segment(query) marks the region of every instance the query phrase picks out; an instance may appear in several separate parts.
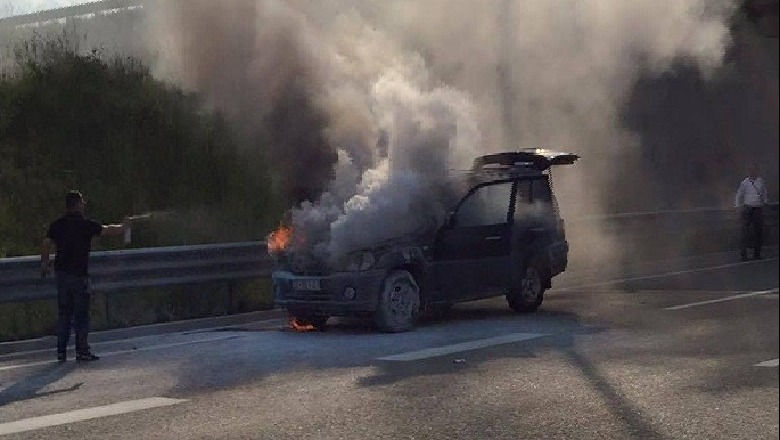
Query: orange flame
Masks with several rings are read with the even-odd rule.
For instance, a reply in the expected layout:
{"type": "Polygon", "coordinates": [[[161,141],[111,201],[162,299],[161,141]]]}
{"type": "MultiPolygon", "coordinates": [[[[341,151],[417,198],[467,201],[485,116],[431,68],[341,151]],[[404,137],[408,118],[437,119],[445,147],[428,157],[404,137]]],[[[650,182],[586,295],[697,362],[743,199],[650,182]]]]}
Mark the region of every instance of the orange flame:
{"type": "Polygon", "coordinates": [[[290,227],[280,225],[278,229],[272,232],[268,237],[267,244],[268,252],[272,254],[277,254],[286,250],[292,242],[294,229],[290,227]]]}
{"type": "Polygon", "coordinates": [[[289,319],[289,324],[292,329],[298,332],[309,332],[317,330],[316,326],[304,320],[294,317],[289,319]]]}

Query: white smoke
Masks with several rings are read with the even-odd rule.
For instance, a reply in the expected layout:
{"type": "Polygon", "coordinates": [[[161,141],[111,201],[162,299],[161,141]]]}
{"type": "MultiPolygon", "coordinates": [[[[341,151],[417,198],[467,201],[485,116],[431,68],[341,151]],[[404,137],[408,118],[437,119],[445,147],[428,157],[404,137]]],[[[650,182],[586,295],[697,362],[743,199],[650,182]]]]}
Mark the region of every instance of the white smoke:
{"type": "Polygon", "coordinates": [[[388,135],[387,157],[382,157],[379,141],[350,151],[371,151],[368,156],[377,158],[376,166],[365,169],[359,179],[355,179],[357,168],[347,149],[340,152],[332,189],[314,203],[305,203],[293,211],[293,224],[297,232],[305,237],[306,246],[318,256],[335,260],[351,251],[367,248],[378,243],[441,224],[448,208],[441,199],[444,184],[451,169],[464,169],[476,153],[480,142],[475,110],[465,93],[446,87],[429,87],[425,66],[419,58],[413,57],[411,65],[404,65],[380,76],[369,90],[370,105],[365,118],[388,135]]]}
{"type": "Polygon", "coordinates": [[[727,21],[733,9],[733,0],[398,0],[390,2],[382,0],[236,0],[229,2],[171,0],[157,12],[155,40],[166,43],[157,61],[158,70],[199,91],[242,124],[263,134],[273,159],[279,164],[282,189],[301,182],[320,192],[293,210],[293,222],[306,236],[306,245],[320,255],[334,256],[424,227],[446,210],[435,197],[448,169],[466,168],[474,156],[523,146],[565,145],[584,157],[580,164],[563,172],[556,188],[565,209],[598,213],[615,198],[638,198],[644,185],[613,185],[616,167],[631,175],[638,138],[621,127],[620,114],[636,81],[644,74],[659,74],[680,60],[698,66],[705,75],[711,75],[721,63],[729,40],[727,21]]]}

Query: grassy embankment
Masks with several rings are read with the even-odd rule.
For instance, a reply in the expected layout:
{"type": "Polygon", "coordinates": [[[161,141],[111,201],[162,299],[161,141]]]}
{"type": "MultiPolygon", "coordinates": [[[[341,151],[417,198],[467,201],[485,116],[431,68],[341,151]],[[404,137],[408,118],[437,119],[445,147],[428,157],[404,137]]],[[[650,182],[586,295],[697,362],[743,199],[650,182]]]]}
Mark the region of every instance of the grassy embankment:
{"type": "MultiPolygon", "coordinates": [[[[98,51],[85,55],[73,51],[67,37],[35,38],[18,46],[9,59],[5,50],[0,56],[0,93],[0,257],[37,254],[47,224],[62,214],[64,194],[69,189],[79,189],[88,197],[88,215],[104,223],[120,221],[125,215],[154,211],[174,211],[175,215],[147,223],[143,234],[134,234],[131,247],[140,247],[254,240],[262,238],[280,216],[282,203],[276,195],[262,145],[240,146],[231,124],[217,112],[205,108],[197,96],[154,78],[147,67],[133,58],[102,57],[98,51]]],[[[96,294],[93,307],[93,328],[100,329],[228,313],[225,284],[175,288],[114,295],[108,300],[96,294]]],[[[56,306],[50,301],[0,305],[0,341],[51,334],[55,320],[56,306]]],[[[237,284],[233,297],[235,311],[262,309],[271,305],[268,281],[237,284]]],[[[125,248],[121,241],[97,239],[93,251],[125,248]]]]}

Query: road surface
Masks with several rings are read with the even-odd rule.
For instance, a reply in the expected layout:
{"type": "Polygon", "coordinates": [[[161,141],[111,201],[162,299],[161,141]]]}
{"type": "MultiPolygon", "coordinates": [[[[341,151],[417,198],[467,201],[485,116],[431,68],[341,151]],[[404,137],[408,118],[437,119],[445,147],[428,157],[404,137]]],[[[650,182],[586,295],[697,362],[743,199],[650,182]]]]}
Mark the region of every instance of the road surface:
{"type": "Polygon", "coordinates": [[[92,364],[52,363],[52,351],[0,355],[0,440],[11,439],[516,439],[778,439],[778,264],[776,251],[760,262],[737,263],[733,254],[717,254],[639,265],[617,278],[597,273],[569,273],[557,280],[538,313],[526,315],[511,314],[502,298],[458,305],[447,319],[426,319],[414,333],[376,334],[361,320],[334,320],[325,333],[293,333],[278,318],[234,326],[102,342],[93,347],[104,358],[92,364]]]}

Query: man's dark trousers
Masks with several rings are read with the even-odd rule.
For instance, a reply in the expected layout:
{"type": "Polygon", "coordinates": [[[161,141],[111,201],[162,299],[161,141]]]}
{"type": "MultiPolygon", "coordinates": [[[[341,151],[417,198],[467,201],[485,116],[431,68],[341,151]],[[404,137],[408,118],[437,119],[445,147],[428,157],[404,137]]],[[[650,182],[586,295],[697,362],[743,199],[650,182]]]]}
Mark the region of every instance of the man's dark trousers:
{"type": "Polygon", "coordinates": [[[743,208],[742,217],[742,239],[741,248],[742,256],[746,258],[746,252],[752,243],[754,251],[754,257],[760,257],[761,253],[763,234],[763,211],[761,207],[753,207],[747,206],[743,208]],[[751,228],[752,230],[754,240],[751,240],[751,228]]]}
{"type": "Polygon", "coordinates": [[[57,271],[56,276],[56,282],[58,294],[58,321],[57,334],[58,338],[57,349],[59,353],[65,353],[68,344],[71,328],[71,319],[76,338],[75,344],[77,353],[89,353],[88,339],[90,294],[88,290],[88,278],[84,276],[79,276],[57,271]]]}

